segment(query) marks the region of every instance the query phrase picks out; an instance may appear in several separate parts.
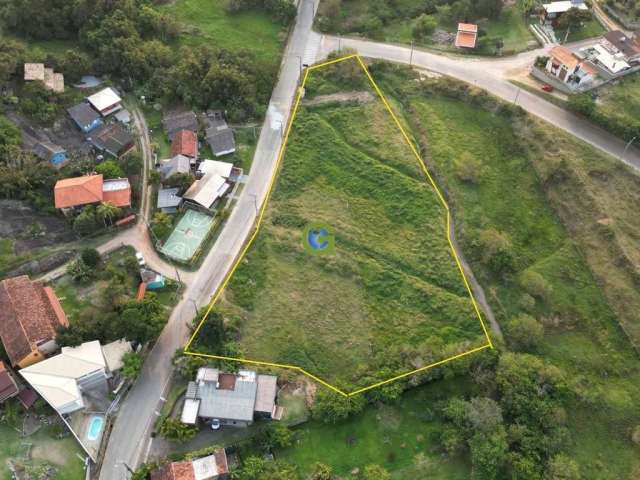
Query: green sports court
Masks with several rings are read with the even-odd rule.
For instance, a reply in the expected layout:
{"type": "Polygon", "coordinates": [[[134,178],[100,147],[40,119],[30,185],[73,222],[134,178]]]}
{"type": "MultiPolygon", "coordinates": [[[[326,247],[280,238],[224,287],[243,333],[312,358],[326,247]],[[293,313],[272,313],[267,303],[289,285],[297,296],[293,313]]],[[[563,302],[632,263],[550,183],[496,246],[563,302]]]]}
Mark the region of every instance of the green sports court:
{"type": "Polygon", "coordinates": [[[162,253],[180,262],[189,262],[205,240],[214,222],[214,217],[194,210],[187,210],[161,249],[162,253]]]}

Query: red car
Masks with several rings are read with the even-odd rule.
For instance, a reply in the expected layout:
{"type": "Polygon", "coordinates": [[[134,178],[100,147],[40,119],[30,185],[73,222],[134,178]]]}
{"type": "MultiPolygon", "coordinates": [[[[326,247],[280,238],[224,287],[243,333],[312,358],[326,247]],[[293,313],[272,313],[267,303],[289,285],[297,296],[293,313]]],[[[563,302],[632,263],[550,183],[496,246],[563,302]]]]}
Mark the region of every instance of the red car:
{"type": "Polygon", "coordinates": [[[546,91],[547,92],[551,92],[555,89],[550,85],[546,84],[542,86],[542,90],[546,91]]]}

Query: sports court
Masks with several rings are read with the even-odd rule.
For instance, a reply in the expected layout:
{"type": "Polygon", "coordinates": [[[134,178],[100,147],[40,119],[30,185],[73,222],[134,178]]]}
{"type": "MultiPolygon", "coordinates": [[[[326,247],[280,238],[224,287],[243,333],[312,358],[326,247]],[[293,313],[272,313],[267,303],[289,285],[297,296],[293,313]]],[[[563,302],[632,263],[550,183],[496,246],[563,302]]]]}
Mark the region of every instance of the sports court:
{"type": "Polygon", "coordinates": [[[161,250],[164,254],[176,260],[183,262],[189,261],[194,255],[206,238],[214,222],[214,218],[210,216],[195,210],[187,210],[173,231],[161,250]]]}

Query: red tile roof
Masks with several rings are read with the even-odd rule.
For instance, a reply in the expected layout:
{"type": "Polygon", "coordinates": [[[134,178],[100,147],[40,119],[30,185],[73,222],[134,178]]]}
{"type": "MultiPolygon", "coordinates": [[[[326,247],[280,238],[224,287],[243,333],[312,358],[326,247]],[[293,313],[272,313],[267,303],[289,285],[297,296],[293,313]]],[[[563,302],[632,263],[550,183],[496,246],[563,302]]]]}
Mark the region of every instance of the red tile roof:
{"type": "Polygon", "coordinates": [[[16,382],[7,369],[4,363],[0,359],[0,402],[2,402],[18,394],[18,388],[16,382]]]}
{"type": "Polygon", "coordinates": [[[458,31],[477,33],[479,27],[475,24],[463,23],[459,23],[458,26],[458,31]]]}
{"type": "Polygon", "coordinates": [[[175,134],[172,144],[172,157],[178,155],[183,155],[194,158],[197,157],[198,149],[198,141],[197,136],[194,132],[187,130],[181,130],[175,134]]]}
{"type": "Polygon", "coordinates": [[[111,204],[117,207],[127,207],[131,205],[131,188],[128,182],[125,188],[109,190],[104,190],[103,195],[102,202],[111,204]]]}
{"type": "Polygon", "coordinates": [[[151,472],[151,480],[195,480],[195,475],[191,461],[183,461],[181,462],[177,462],[171,463],[151,472]]]}
{"type": "Polygon", "coordinates": [[[64,208],[94,203],[102,201],[103,197],[102,186],[103,188],[103,179],[102,175],[89,175],[85,176],[65,179],[58,181],[54,187],[55,205],[56,208],[64,208]]]}
{"type": "Polygon", "coordinates": [[[0,281],[0,338],[12,365],[15,365],[36,350],[39,342],[55,339],[55,330],[58,325],[66,325],[66,318],[58,302],[53,300],[55,294],[51,291],[47,292],[41,284],[32,281],[25,275],[0,281]]]}
{"type": "Polygon", "coordinates": [[[578,57],[570,50],[568,48],[560,46],[556,46],[550,50],[549,54],[553,59],[557,60],[560,64],[564,65],[569,69],[573,69],[578,65],[579,61],[578,57]]]}

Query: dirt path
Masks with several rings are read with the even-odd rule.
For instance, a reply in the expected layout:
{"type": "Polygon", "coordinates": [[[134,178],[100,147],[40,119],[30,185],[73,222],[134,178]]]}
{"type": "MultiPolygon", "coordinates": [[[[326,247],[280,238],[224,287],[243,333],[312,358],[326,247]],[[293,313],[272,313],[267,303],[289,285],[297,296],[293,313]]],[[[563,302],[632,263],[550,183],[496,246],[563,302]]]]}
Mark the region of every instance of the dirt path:
{"type": "Polygon", "coordinates": [[[374,96],[369,92],[364,91],[360,92],[341,92],[333,94],[324,95],[320,95],[308,100],[303,100],[302,105],[312,106],[329,103],[345,103],[349,102],[368,103],[374,100],[374,96]]]}

